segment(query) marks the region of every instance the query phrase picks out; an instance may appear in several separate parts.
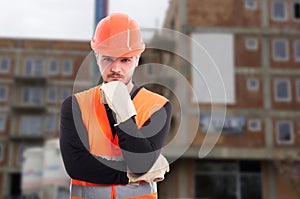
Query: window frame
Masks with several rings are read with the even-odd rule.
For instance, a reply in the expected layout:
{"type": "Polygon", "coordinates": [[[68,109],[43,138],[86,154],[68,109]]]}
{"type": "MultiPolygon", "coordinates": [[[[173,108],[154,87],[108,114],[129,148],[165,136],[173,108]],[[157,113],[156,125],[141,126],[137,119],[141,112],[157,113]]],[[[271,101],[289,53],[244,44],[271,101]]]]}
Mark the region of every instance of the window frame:
{"type": "Polygon", "coordinates": [[[287,3],[283,1],[277,1],[279,0],[271,2],[271,17],[273,21],[280,22],[284,22],[288,20],[287,4],[287,3]],[[280,3],[284,6],[283,10],[284,8],[284,14],[283,12],[284,16],[282,18],[277,16],[276,18],[274,11],[275,12],[274,8],[275,4],[278,4],[276,3],[280,3]]]}
{"type": "Polygon", "coordinates": [[[300,15],[299,18],[296,18],[295,7],[297,3],[299,7],[299,14],[300,12],[300,2],[293,2],[293,20],[296,22],[300,22],[300,15]]]}
{"type": "Polygon", "coordinates": [[[57,117],[54,113],[52,114],[47,114],[45,117],[44,127],[43,130],[47,133],[55,133],[57,130],[57,117]],[[54,124],[53,122],[54,126],[53,127],[51,126],[52,129],[48,128],[48,122],[51,117],[54,117],[51,119],[54,119],[54,124]]]}
{"type": "Polygon", "coordinates": [[[20,127],[18,131],[18,135],[23,136],[42,136],[43,134],[43,124],[42,126],[43,118],[39,115],[21,115],[20,118],[20,123],[19,125],[20,127]],[[27,126],[30,125],[30,127],[27,126]]]}
{"type": "Polygon", "coordinates": [[[300,79],[296,80],[296,94],[297,102],[300,102],[300,79]]]}
{"type": "Polygon", "coordinates": [[[43,91],[42,87],[35,87],[25,86],[27,87],[23,87],[21,91],[21,104],[27,105],[25,104],[34,105],[42,105],[43,103],[43,91]],[[25,92],[28,91],[28,101],[25,100],[26,96],[25,92]],[[35,100],[39,99],[38,100],[38,101],[35,100]],[[40,95],[35,95],[38,94],[40,95]]]}
{"type": "Polygon", "coordinates": [[[248,127],[249,131],[254,132],[260,132],[262,129],[262,121],[259,119],[249,119],[247,123],[248,123],[248,127]],[[251,124],[252,123],[254,122],[257,123],[257,127],[255,128],[252,127],[251,124]]]}
{"type": "Polygon", "coordinates": [[[54,75],[58,75],[59,73],[59,61],[56,59],[50,59],[48,62],[48,70],[47,70],[49,75],[52,75],[50,76],[54,75]],[[51,70],[51,65],[54,61],[56,64],[56,70],[54,71],[51,70]]]}
{"type": "Polygon", "coordinates": [[[5,148],[3,143],[0,143],[0,160],[1,162],[4,160],[4,156],[5,150],[4,152],[5,148]]]}
{"type": "MultiPolygon", "coordinates": [[[[197,185],[197,181],[200,176],[200,178],[207,177],[230,177],[235,180],[234,181],[234,186],[235,190],[232,191],[235,193],[236,199],[240,199],[244,193],[241,185],[243,181],[243,177],[254,177],[260,180],[259,184],[260,198],[263,198],[263,189],[262,170],[262,166],[260,161],[259,164],[259,168],[257,171],[256,169],[250,170],[242,169],[242,164],[248,164],[248,162],[248,161],[209,161],[211,160],[204,161],[200,161],[199,159],[199,163],[197,160],[195,167],[196,166],[194,178],[194,189],[197,190],[195,193],[195,197],[199,198],[205,197],[197,195],[197,193],[199,191],[197,185]],[[200,164],[204,165],[204,167],[200,168],[197,166],[200,164]]],[[[254,161],[250,161],[249,162],[253,162],[254,161]]]]}
{"type": "Polygon", "coordinates": [[[60,101],[63,102],[66,98],[72,94],[72,92],[71,88],[67,87],[60,87],[60,101]],[[68,95],[67,96],[63,96],[63,92],[66,91],[68,92],[68,95]]]}
{"type": "Polygon", "coordinates": [[[259,83],[260,83],[258,78],[254,77],[250,77],[248,78],[247,78],[246,82],[247,86],[247,90],[250,91],[259,91],[259,87],[260,87],[259,83]],[[251,84],[251,81],[255,81],[256,82],[256,86],[254,88],[251,84]]]}
{"type": "Polygon", "coordinates": [[[247,37],[245,40],[245,48],[250,51],[257,51],[258,49],[258,39],[253,37],[247,37]],[[253,47],[249,46],[249,41],[250,41],[253,40],[254,42],[254,46],[253,47]]]}
{"type": "Polygon", "coordinates": [[[7,85],[0,85],[0,89],[4,89],[5,91],[5,96],[2,97],[0,94],[0,102],[7,102],[8,101],[9,89],[7,85]]]}
{"type": "Polygon", "coordinates": [[[10,71],[10,63],[11,61],[9,57],[1,57],[0,60],[0,73],[3,74],[8,74],[10,71]],[[3,65],[2,61],[5,60],[7,61],[7,68],[5,71],[2,67],[2,63],[3,65]]]}
{"type": "Polygon", "coordinates": [[[4,132],[2,131],[6,130],[7,116],[7,114],[5,113],[0,113],[0,118],[3,118],[3,123],[0,122],[0,132],[4,132]]]}
{"type": "Polygon", "coordinates": [[[257,1],[255,0],[244,0],[244,8],[247,10],[252,10],[250,11],[257,10],[258,4],[257,6],[257,1]],[[255,4],[254,5],[254,6],[249,5],[250,2],[255,4]]]}
{"type": "Polygon", "coordinates": [[[23,76],[28,77],[45,77],[46,73],[45,60],[42,58],[33,58],[27,57],[26,59],[25,57],[23,68],[23,76]],[[27,69],[30,68],[30,72],[28,73],[27,74],[27,69]],[[30,64],[28,67],[27,64],[30,63],[30,64]],[[41,62],[42,63],[37,63],[37,62],[41,62]],[[42,65],[39,65],[40,64],[42,65]],[[42,71],[39,71],[40,70],[42,71]]]}
{"type": "Polygon", "coordinates": [[[272,56],[274,61],[283,61],[285,62],[289,60],[289,41],[287,39],[283,39],[283,38],[281,39],[273,39],[272,42],[272,56]],[[286,49],[285,48],[286,52],[286,57],[282,58],[283,57],[276,57],[276,48],[275,50],[276,45],[274,44],[277,42],[284,42],[284,45],[286,49]]]}
{"type": "Polygon", "coordinates": [[[277,121],[276,122],[276,142],[277,144],[292,145],[294,142],[294,131],[293,122],[289,120],[279,120],[277,121]],[[289,134],[290,133],[291,140],[289,141],[280,141],[279,138],[279,133],[280,135],[279,129],[279,125],[281,124],[284,123],[289,124],[290,130],[289,134]]]}
{"type": "Polygon", "coordinates": [[[58,88],[53,86],[49,87],[47,87],[46,100],[47,103],[53,104],[57,103],[58,99],[58,88]],[[52,91],[56,94],[55,95],[54,98],[56,99],[52,99],[50,95],[52,91]]]}
{"type": "Polygon", "coordinates": [[[290,79],[284,78],[278,78],[274,79],[274,98],[275,102],[291,102],[292,98],[291,86],[291,82],[290,79]],[[279,81],[283,82],[284,80],[287,84],[288,89],[287,92],[288,96],[285,98],[279,98],[277,94],[278,93],[277,88],[278,83],[279,81]]]}
{"type": "Polygon", "coordinates": [[[20,145],[19,144],[18,149],[17,164],[20,165],[22,164],[25,159],[24,158],[24,151],[30,147],[25,145],[20,145]]]}
{"type": "Polygon", "coordinates": [[[294,58],[295,62],[300,62],[300,43],[300,39],[298,39],[294,41],[294,58]],[[296,55],[299,54],[299,56],[296,55]],[[299,48],[297,48],[298,46],[299,48]]]}
{"type": "Polygon", "coordinates": [[[64,59],[62,62],[62,67],[61,71],[62,70],[61,72],[63,76],[71,76],[73,73],[74,68],[73,64],[73,60],[71,59],[64,59]],[[65,71],[65,64],[68,63],[70,64],[70,71],[65,71]]]}

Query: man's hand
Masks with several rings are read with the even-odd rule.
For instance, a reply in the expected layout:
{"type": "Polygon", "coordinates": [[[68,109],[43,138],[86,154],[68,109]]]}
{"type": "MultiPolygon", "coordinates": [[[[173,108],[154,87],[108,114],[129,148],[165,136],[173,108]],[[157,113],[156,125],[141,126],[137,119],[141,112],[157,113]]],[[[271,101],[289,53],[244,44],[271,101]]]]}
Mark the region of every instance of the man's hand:
{"type": "Polygon", "coordinates": [[[158,182],[164,180],[164,176],[166,172],[169,172],[169,164],[165,157],[161,154],[160,154],[158,158],[154,164],[148,172],[140,176],[129,172],[127,172],[127,177],[129,178],[130,184],[133,183],[138,183],[139,181],[154,182],[158,182]]]}
{"type": "Polygon", "coordinates": [[[133,116],[137,114],[126,86],[123,82],[117,81],[113,81],[108,83],[103,83],[100,87],[101,101],[103,102],[105,101],[113,112],[116,114],[117,124],[119,124],[127,120],[133,116]],[[104,101],[102,100],[105,99],[104,101]]]}

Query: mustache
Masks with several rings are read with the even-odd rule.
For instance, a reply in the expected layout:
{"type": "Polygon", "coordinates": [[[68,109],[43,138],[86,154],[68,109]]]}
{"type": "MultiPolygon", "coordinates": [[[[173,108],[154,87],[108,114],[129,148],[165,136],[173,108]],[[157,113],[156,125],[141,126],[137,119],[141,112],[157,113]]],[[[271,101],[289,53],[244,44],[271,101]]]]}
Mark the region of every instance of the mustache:
{"type": "Polygon", "coordinates": [[[109,78],[123,78],[124,76],[118,73],[111,73],[106,76],[109,78]]]}

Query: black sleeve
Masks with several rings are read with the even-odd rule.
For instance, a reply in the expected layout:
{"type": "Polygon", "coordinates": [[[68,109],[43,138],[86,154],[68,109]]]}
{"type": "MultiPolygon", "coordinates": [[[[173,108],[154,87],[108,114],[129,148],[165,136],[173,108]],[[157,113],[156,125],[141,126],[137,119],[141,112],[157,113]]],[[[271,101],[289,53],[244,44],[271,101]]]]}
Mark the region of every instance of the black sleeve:
{"type": "Polygon", "coordinates": [[[86,130],[81,119],[81,124],[77,124],[79,119],[76,120],[76,127],[75,125],[74,118],[81,118],[80,115],[81,113],[77,101],[75,97],[73,97],[73,107],[72,104],[72,95],[63,102],[61,109],[60,124],[60,147],[63,160],[66,170],[70,177],[74,179],[81,180],[93,183],[106,184],[128,184],[128,179],[126,173],[126,167],[127,167],[123,161],[110,161],[102,158],[101,161],[97,160],[100,157],[94,157],[83,143],[80,136],[79,132],[77,132],[77,128],[81,131],[86,131],[86,130]],[[112,168],[120,168],[120,170],[114,169],[112,168]]]}
{"type": "Polygon", "coordinates": [[[119,140],[119,145],[122,151],[123,156],[126,163],[131,172],[136,173],[144,173],[148,171],[152,166],[156,160],[159,154],[169,130],[171,119],[172,107],[170,102],[167,102],[163,107],[152,115],[148,121],[140,128],[137,127],[134,117],[116,126],[116,132],[118,136],[119,140]]]}

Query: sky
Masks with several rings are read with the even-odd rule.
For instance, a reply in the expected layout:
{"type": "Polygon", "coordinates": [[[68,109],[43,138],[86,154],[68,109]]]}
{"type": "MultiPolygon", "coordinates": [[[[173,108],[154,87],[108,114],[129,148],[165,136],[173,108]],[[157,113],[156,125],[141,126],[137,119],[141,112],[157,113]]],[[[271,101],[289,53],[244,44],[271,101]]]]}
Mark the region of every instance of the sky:
{"type": "MultiPolygon", "coordinates": [[[[94,17],[95,9],[93,0],[0,0],[0,37],[27,38],[58,39],[81,40],[89,40],[92,36],[94,29],[94,17]]],[[[124,12],[136,20],[142,28],[157,28],[161,27],[169,4],[169,0],[109,0],[109,13],[116,12],[124,12]]]]}

